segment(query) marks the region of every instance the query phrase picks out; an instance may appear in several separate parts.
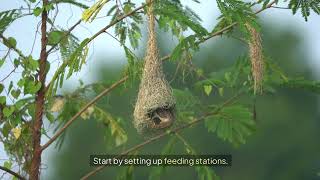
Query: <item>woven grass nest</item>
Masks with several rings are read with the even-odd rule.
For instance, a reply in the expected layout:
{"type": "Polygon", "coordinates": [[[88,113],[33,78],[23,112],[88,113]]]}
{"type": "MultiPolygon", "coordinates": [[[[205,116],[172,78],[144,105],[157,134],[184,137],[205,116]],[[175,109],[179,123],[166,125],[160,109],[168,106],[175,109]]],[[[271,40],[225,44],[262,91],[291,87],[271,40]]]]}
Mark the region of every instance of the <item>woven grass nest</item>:
{"type": "Polygon", "coordinates": [[[151,3],[148,10],[148,16],[149,24],[148,29],[149,35],[148,39],[143,72],[139,88],[137,99],[135,106],[134,113],[134,125],[138,132],[142,133],[150,131],[157,131],[165,129],[169,127],[173,124],[175,117],[175,99],[173,95],[172,90],[168,82],[165,78],[163,71],[161,59],[159,57],[159,51],[157,45],[155,30],[155,16],[154,18],[152,3],[151,3]]]}

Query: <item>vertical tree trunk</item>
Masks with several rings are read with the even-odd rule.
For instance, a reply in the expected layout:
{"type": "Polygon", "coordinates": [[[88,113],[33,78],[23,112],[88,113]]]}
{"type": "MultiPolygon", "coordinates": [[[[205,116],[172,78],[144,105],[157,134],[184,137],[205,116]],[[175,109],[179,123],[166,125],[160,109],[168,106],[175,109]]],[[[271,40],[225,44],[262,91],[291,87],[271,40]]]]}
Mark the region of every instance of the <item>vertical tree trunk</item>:
{"type": "Polygon", "coordinates": [[[48,14],[45,8],[48,3],[48,0],[43,0],[43,7],[44,9],[42,13],[41,36],[41,51],[39,63],[39,67],[38,80],[41,84],[41,89],[37,92],[36,96],[35,113],[35,118],[33,122],[32,132],[33,144],[33,154],[30,169],[29,175],[31,180],[38,180],[40,175],[41,155],[42,151],[41,150],[41,128],[43,123],[42,120],[44,108],[45,96],[45,86],[46,74],[47,52],[46,53],[47,38],[46,34],[47,28],[47,22],[48,14]]]}

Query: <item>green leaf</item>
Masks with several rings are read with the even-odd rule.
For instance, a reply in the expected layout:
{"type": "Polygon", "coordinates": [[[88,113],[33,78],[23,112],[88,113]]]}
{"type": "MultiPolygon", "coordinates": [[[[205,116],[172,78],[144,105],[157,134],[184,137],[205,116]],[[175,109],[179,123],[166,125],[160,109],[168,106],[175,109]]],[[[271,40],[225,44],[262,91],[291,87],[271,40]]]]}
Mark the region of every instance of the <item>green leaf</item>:
{"type": "MultiPolygon", "coordinates": [[[[215,174],[215,172],[208,167],[206,166],[194,166],[195,169],[197,173],[198,177],[198,179],[203,180],[217,180],[221,179],[215,174]]],[[[179,135],[179,139],[181,140],[184,145],[184,148],[187,153],[187,154],[192,155],[197,155],[197,153],[194,149],[184,138],[179,135]]]]}
{"type": "Polygon", "coordinates": [[[251,73],[251,64],[248,58],[240,56],[236,62],[232,67],[228,67],[220,70],[218,71],[211,72],[209,78],[197,82],[195,85],[198,89],[202,91],[204,85],[211,85],[218,90],[219,96],[223,96],[224,91],[226,88],[230,88],[237,89],[245,88],[249,89],[247,84],[246,86],[246,83],[251,73]]]}
{"type": "Polygon", "coordinates": [[[199,50],[199,46],[197,42],[197,41],[199,37],[196,35],[191,35],[187,37],[182,39],[178,45],[175,48],[172,53],[170,57],[171,60],[175,61],[181,58],[182,55],[184,51],[186,51],[190,49],[195,50],[199,50]]]}
{"type": "Polygon", "coordinates": [[[107,16],[109,16],[116,10],[118,6],[117,5],[113,5],[115,6],[112,6],[109,10],[107,14],[107,16]]]}
{"type": "Polygon", "coordinates": [[[243,107],[239,105],[234,105],[232,106],[226,107],[221,110],[217,115],[214,115],[209,117],[205,120],[205,124],[209,131],[212,132],[216,132],[219,138],[228,141],[234,145],[234,146],[238,146],[245,143],[248,136],[252,134],[255,128],[255,123],[253,119],[252,118],[252,114],[248,109],[243,107]]]}
{"type": "MultiPolygon", "coordinates": [[[[118,35],[121,45],[124,46],[126,42],[128,36],[129,37],[129,41],[134,50],[135,49],[137,48],[139,44],[139,40],[141,39],[141,31],[139,25],[140,24],[142,23],[142,16],[138,13],[136,13],[129,17],[128,16],[128,20],[119,22],[115,26],[115,33],[117,37],[118,35]]],[[[116,11],[113,16],[111,21],[113,22],[114,21],[118,18],[124,15],[123,14],[123,13],[119,11],[116,11]]],[[[132,9],[135,7],[133,3],[127,2],[124,4],[126,5],[128,10],[130,6],[131,10],[132,9]]]]}
{"type": "Polygon", "coordinates": [[[6,122],[8,123],[4,123],[2,130],[1,128],[2,132],[2,133],[4,137],[8,137],[9,134],[12,128],[12,127],[8,121],[6,122]]]}
{"type": "Polygon", "coordinates": [[[128,48],[125,45],[124,48],[128,63],[127,69],[126,70],[129,76],[129,82],[135,82],[133,81],[139,78],[139,77],[142,73],[142,69],[141,65],[138,60],[138,59],[134,53],[128,48]]]}
{"type": "MultiPolygon", "coordinates": [[[[159,180],[161,179],[161,175],[165,172],[166,167],[164,166],[160,166],[158,167],[152,167],[152,168],[149,175],[149,180],[159,180]]],[[[173,136],[168,142],[162,150],[161,152],[161,156],[162,155],[166,156],[164,155],[172,154],[173,148],[175,147],[176,141],[176,136],[173,136]]]]}
{"type": "Polygon", "coordinates": [[[16,38],[10,37],[9,36],[8,41],[5,41],[4,44],[9,47],[11,48],[15,48],[17,43],[15,39],[16,38]]]}
{"type": "Polygon", "coordinates": [[[32,71],[36,71],[38,69],[39,65],[39,61],[33,59],[32,56],[28,56],[26,60],[25,62],[24,60],[24,64],[26,67],[27,68],[32,71]]]}
{"type": "Polygon", "coordinates": [[[204,85],[203,87],[204,89],[204,91],[208,97],[212,91],[212,85],[204,85]]]}
{"type": "Polygon", "coordinates": [[[156,14],[160,15],[160,21],[163,21],[162,22],[160,26],[162,28],[168,29],[165,27],[169,26],[173,29],[173,34],[176,34],[175,31],[177,32],[186,30],[187,27],[194,31],[197,35],[202,36],[206,35],[208,34],[207,30],[203,27],[201,25],[199,21],[202,20],[189,8],[184,8],[179,1],[163,0],[160,2],[156,3],[156,5],[154,11],[156,14]],[[168,22],[166,23],[163,22],[168,22]]]}
{"type": "Polygon", "coordinates": [[[131,27],[128,32],[128,36],[130,41],[131,46],[135,49],[138,47],[139,43],[139,41],[141,38],[142,37],[140,27],[135,23],[131,23],[131,27]]]}
{"type": "Polygon", "coordinates": [[[47,4],[45,7],[44,7],[46,11],[49,11],[54,9],[54,7],[52,3],[47,4]]]}
{"type": "Polygon", "coordinates": [[[38,16],[42,13],[43,9],[39,7],[36,7],[33,11],[34,16],[38,17],[38,16]]]}
{"type": "Polygon", "coordinates": [[[10,161],[5,161],[3,166],[8,169],[11,169],[13,163],[10,161]]]}
{"type": "Polygon", "coordinates": [[[31,80],[29,80],[25,83],[24,90],[24,94],[34,94],[39,91],[41,87],[41,83],[39,82],[35,82],[31,80]]]}
{"type": "Polygon", "coordinates": [[[178,118],[177,119],[185,121],[189,121],[196,115],[198,111],[200,111],[201,106],[200,101],[197,97],[192,94],[190,90],[186,89],[181,90],[177,89],[173,89],[173,93],[177,103],[176,105],[177,113],[178,118]],[[189,110],[192,109],[192,111],[189,110]]]}
{"type": "Polygon", "coordinates": [[[75,51],[79,46],[79,42],[78,38],[73,35],[74,34],[68,34],[70,35],[66,36],[67,32],[65,31],[57,31],[60,32],[66,37],[63,38],[63,36],[59,35],[63,39],[59,40],[60,51],[63,61],[67,61],[70,58],[71,54],[75,52],[75,51]]]}
{"type": "Polygon", "coordinates": [[[0,96],[0,105],[5,105],[6,103],[6,96],[0,96]]]}
{"type": "Polygon", "coordinates": [[[106,134],[107,136],[111,136],[113,141],[114,141],[115,146],[119,146],[127,142],[128,137],[124,129],[120,126],[119,121],[120,123],[120,119],[115,120],[110,113],[107,112],[96,106],[94,106],[94,110],[95,110],[93,113],[96,118],[100,121],[101,121],[106,125],[109,127],[106,130],[106,134]]]}
{"type": "Polygon", "coordinates": [[[216,175],[214,171],[208,167],[206,166],[197,166],[195,167],[198,177],[199,180],[220,180],[220,177],[216,175]]]}
{"type": "Polygon", "coordinates": [[[15,58],[17,59],[14,59],[14,66],[17,67],[21,64],[20,63],[19,59],[15,58]]]}
{"type": "Polygon", "coordinates": [[[125,4],[123,9],[125,14],[129,13],[132,9],[132,5],[127,3],[128,4],[125,4]]]}
{"type": "Polygon", "coordinates": [[[24,87],[25,81],[25,79],[23,78],[19,80],[17,84],[20,88],[23,87],[24,87]]]}
{"type": "Polygon", "coordinates": [[[28,105],[28,99],[22,99],[20,98],[14,105],[17,110],[19,110],[23,107],[27,105],[28,105]]]}
{"type": "Polygon", "coordinates": [[[134,165],[131,165],[129,166],[121,168],[123,169],[118,175],[116,179],[119,180],[133,180],[134,178],[133,179],[134,175],[133,177],[134,169],[134,165]]]}
{"type": "Polygon", "coordinates": [[[66,78],[70,78],[73,73],[73,72],[77,72],[80,70],[79,66],[80,68],[81,59],[86,58],[87,54],[86,53],[84,54],[85,51],[83,51],[84,49],[87,45],[90,40],[91,39],[85,39],[85,40],[81,42],[81,43],[73,53],[70,57],[67,63],[69,68],[69,71],[66,78]]]}
{"type": "Polygon", "coordinates": [[[1,68],[5,61],[5,59],[0,59],[0,68],[1,68]]]}
{"type": "Polygon", "coordinates": [[[13,106],[8,106],[10,107],[6,106],[8,107],[4,107],[3,112],[4,117],[8,117],[12,115],[15,109],[13,106]]]}
{"type": "Polygon", "coordinates": [[[6,11],[0,12],[0,34],[2,34],[10,24],[18,18],[19,18],[20,12],[17,10],[10,10],[6,11]]]}
{"type": "Polygon", "coordinates": [[[10,92],[13,87],[13,81],[10,81],[9,88],[8,87],[8,92],[10,92]]]}
{"type": "Polygon", "coordinates": [[[37,82],[34,88],[33,89],[34,92],[38,92],[40,90],[41,86],[41,82],[37,82]]]}
{"type": "Polygon", "coordinates": [[[320,1],[318,0],[290,0],[288,6],[292,11],[293,14],[296,14],[299,8],[301,12],[301,13],[305,20],[306,21],[308,20],[308,16],[310,16],[310,10],[313,10],[315,13],[320,14],[320,1]]]}
{"type": "Polygon", "coordinates": [[[280,82],[280,84],[277,84],[283,87],[287,87],[291,88],[302,89],[315,93],[320,94],[320,81],[315,81],[307,80],[303,78],[299,78],[295,79],[289,79],[286,81],[280,82]]]}
{"type": "Polygon", "coordinates": [[[219,17],[221,18],[223,22],[219,22],[222,24],[217,26],[220,26],[214,29],[217,30],[221,29],[221,27],[221,26],[229,25],[234,23],[238,23],[240,31],[243,32],[246,37],[250,37],[250,32],[246,29],[246,24],[248,24],[256,29],[260,27],[259,26],[257,22],[255,13],[253,12],[251,7],[252,5],[251,3],[245,2],[238,0],[225,0],[227,1],[221,0],[217,0],[217,3],[218,7],[223,15],[223,16],[219,17]]]}
{"type": "Polygon", "coordinates": [[[223,96],[224,94],[224,89],[225,88],[222,87],[218,88],[218,92],[220,96],[223,96]]]}
{"type": "Polygon", "coordinates": [[[54,95],[59,85],[61,86],[63,80],[65,76],[66,68],[69,67],[69,71],[67,75],[66,79],[70,78],[73,73],[81,70],[82,64],[86,61],[83,61],[87,58],[88,52],[88,48],[86,47],[90,41],[90,39],[88,38],[82,41],[80,45],[78,44],[78,40],[74,35],[70,34],[67,39],[63,39],[60,43],[60,52],[62,57],[64,61],[62,65],[57,69],[51,80],[52,82],[49,87],[46,96],[49,96],[54,95]]]}
{"type": "Polygon", "coordinates": [[[123,128],[119,128],[119,125],[114,123],[114,121],[112,121],[111,126],[111,134],[115,139],[115,145],[118,146],[119,146],[127,142],[127,138],[128,140],[126,133],[121,129],[123,128]]]}
{"type": "MultiPolygon", "coordinates": [[[[227,17],[221,16],[217,19],[221,19],[220,20],[216,25],[211,33],[213,34],[214,33],[220,31],[225,28],[229,26],[230,24],[231,26],[231,22],[227,20],[229,19],[225,18],[227,17]]],[[[231,28],[230,30],[224,31],[224,35],[225,34],[231,31],[233,29],[231,28]]]]}
{"type": "Polygon", "coordinates": [[[48,36],[48,45],[55,45],[59,43],[64,36],[65,33],[63,31],[59,31],[55,30],[56,31],[51,31],[48,36]]]}
{"type": "Polygon", "coordinates": [[[20,96],[21,90],[19,89],[15,90],[12,90],[11,93],[12,97],[14,97],[16,99],[20,96]]]}
{"type": "Polygon", "coordinates": [[[0,95],[4,89],[4,86],[1,82],[0,85],[0,95]]]}
{"type": "Polygon", "coordinates": [[[55,118],[49,111],[48,113],[47,111],[46,116],[50,123],[53,123],[55,119],[55,118]]]}
{"type": "Polygon", "coordinates": [[[102,8],[109,0],[100,0],[98,1],[92,6],[84,11],[82,15],[82,20],[86,22],[90,21],[91,22],[93,21],[102,8]]]}

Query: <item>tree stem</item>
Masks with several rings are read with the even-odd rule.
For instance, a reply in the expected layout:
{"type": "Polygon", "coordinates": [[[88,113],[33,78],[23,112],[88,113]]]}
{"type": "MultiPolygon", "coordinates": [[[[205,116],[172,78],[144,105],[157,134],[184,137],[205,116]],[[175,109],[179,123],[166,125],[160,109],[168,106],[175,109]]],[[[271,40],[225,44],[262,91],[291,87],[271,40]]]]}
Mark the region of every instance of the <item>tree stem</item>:
{"type": "Polygon", "coordinates": [[[33,155],[32,157],[31,164],[29,172],[30,178],[32,180],[38,180],[40,175],[41,153],[42,153],[41,146],[41,129],[43,122],[42,118],[43,118],[44,105],[45,99],[45,88],[46,72],[47,54],[46,50],[47,42],[47,35],[46,37],[47,25],[48,13],[46,9],[45,8],[48,3],[48,0],[43,0],[43,5],[44,9],[42,13],[41,28],[41,50],[39,63],[39,67],[38,80],[41,84],[41,89],[37,92],[36,96],[35,105],[35,117],[32,128],[33,151],[33,155]]]}

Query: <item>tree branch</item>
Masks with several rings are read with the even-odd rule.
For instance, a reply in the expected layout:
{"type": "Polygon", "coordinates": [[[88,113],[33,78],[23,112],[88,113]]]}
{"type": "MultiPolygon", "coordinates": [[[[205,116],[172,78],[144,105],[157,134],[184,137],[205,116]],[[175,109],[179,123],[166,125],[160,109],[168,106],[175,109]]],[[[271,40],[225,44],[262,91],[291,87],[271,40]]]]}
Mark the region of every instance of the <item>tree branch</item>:
{"type": "Polygon", "coordinates": [[[0,33],[0,38],[3,39],[3,44],[9,48],[9,49],[13,49],[21,58],[26,59],[26,57],[20,50],[15,47],[10,45],[9,41],[6,37],[2,36],[4,35],[0,33]]]}
{"type": "MultiPolygon", "coordinates": [[[[45,97],[46,88],[45,84],[46,78],[46,71],[47,57],[48,55],[46,51],[47,41],[48,43],[46,31],[47,33],[47,28],[48,12],[43,7],[41,22],[41,48],[39,64],[38,80],[41,84],[41,88],[39,90],[36,95],[35,104],[35,119],[33,120],[32,127],[32,133],[33,153],[29,173],[30,177],[29,178],[33,180],[38,180],[40,175],[41,153],[42,155],[41,142],[41,130],[43,122],[43,117],[45,97]]],[[[48,0],[43,0],[42,3],[45,8],[48,4],[48,0]]]]}
{"type": "MultiPolygon", "coordinates": [[[[204,38],[198,43],[201,43],[211,38],[216,36],[221,35],[225,32],[230,29],[234,26],[238,24],[239,23],[235,22],[218,31],[213,33],[209,36],[205,38],[204,38]]],[[[276,0],[273,1],[265,7],[260,9],[261,10],[256,11],[255,14],[258,14],[267,9],[271,7],[272,7],[272,5],[276,3],[276,0]]]]}
{"type": "Polygon", "coordinates": [[[149,2],[145,4],[144,4],[128,13],[115,20],[105,27],[103,28],[91,37],[88,43],[90,42],[98,36],[103,33],[108,29],[112,27],[113,26],[127,17],[132,15],[136,12],[142,9],[146,6],[147,6],[151,3],[153,2],[149,2]]]}
{"type": "MultiPolygon", "coordinates": [[[[126,14],[125,14],[119,18],[111,22],[110,24],[103,28],[91,37],[88,43],[90,42],[98,36],[104,32],[108,29],[113,26],[127,17],[132,15],[136,12],[142,9],[146,6],[150,4],[148,3],[146,3],[126,14]]],[[[47,53],[50,53],[62,40],[70,34],[72,30],[74,30],[76,26],[78,26],[81,22],[81,20],[79,20],[63,35],[59,41],[48,50],[47,53]]]]}
{"type": "MultiPolygon", "coordinates": [[[[91,105],[97,101],[102,97],[108,93],[113,89],[125,82],[129,77],[128,74],[121,79],[112,85],[111,86],[111,87],[105,90],[101,93],[98,95],[91,101],[86,105],[76,114],[66,123],[64,127],[55,134],[52,139],[50,139],[44,146],[43,144],[42,150],[46,149],[49,145],[55,141],[63,132],[67,128],[81,115],[81,113],[85,111],[91,105]]],[[[226,31],[233,27],[233,26],[237,24],[238,23],[234,23],[230,25],[215,33],[214,33],[209,37],[204,40],[199,42],[200,43],[202,43],[211,38],[215,36],[217,36],[224,33],[226,31]]],[[[276,1],[274,1],[270,3],[270,4],[255,13],[259,13],[266,9],[271,7],[275,2],[276,1]]],[[[170,55],[167,55],[163,57],[160,59],[163,61],[170,59],[170,55]]],[[[100,34],[106,31],[107,29],[104,28],[93,36],[97,37],[98,35],[96,34],[100,33],[100,34]]],[[[137,8],[135,11],[139,10],[139,8],[137,8]]],[[[133,11],[129,13],[129,14],[133,12],[133,11]]],[[[148,4],[143,5],[144,6],[148,4]]],[[[142,8],[141,6],[140,10],[142,8]]],[[[110,26],[109,24],[110,28],[112,25],[110,26]]]]}
{"type": "Polygon", "coordinates": [[[291,8],[287,7],[283,7],[277,6],[272,6],[272,8],[282,9],[289,10],[291,8]]]}
{"type": "Polygon", "coordinates": [[[47,52],[48,55],[61,41],[69,35],[70,35],[70,34],[81,22],[81,20],[78,20],[64,35],[60,38],[56,44],[52,45],[52,46],[47,52]]]}
{"type": "MultiPolygon", "coordinates": [[[[136,145],[121,153],[118,157],[129,154],[131,152],[133,152],[141,148],[142,147],[170,134],[174,134],[200,122],[201,122],[207,118],[207,117],[212,116],[217,114],[226,106],[230,104],[236,100],[242,93],[239,93],[234,96],[233,96],[226,101],[220,106],[216,108],[213,112],[209,113],[206,114],[194,120],[189,123],[176,128],[167,132],[164,132],[145,141],[137,145],[136,145]]],[[[81,180],[85,180],[89,178],[91,176],[95,174],[107,166],[99,166],[91,171],[87,174],[81,178],[81,180]]]]}
{"type": "MultiPolygon", "coordinates": [[[[110,24],[103,28],[92,36],[86,43],[87,44],[89,43],[101,34],[105,32],[106,32],[106,30],[110,28],[127,17],[132,15],[136,12],[142,9],[146,6],[150,4],[148,3],[146,3],[139,7],[126,14],[110,23],[110,24]]],[[[54,75],[54,77],[48,84],[46,88],[46,90],[48,90],[50,86],[51,86],[53,82],[58,76],[59,72],[57,71],[54,75]]],[[[66,35],[60,39],[58,43],[66,36],[71,33],[72,29],[71,27],[67,34],[66,35]]],[[[67,62],[64,62],[58,69],[59,71],[59,69],[67,66],[67,62]]],[[[48,52],[50,52],[53,48],[57,46],[58,44],[54,45],[48,52]]],[[[75,24],[73,27],[74,27],[77,25],[75,24]]],[[[80,23],[79,21],[78,23],[80,23]]]]}
{"type": "Polygon", "coordinates": [[[5,167],[1,166],[0,165],[0,169],[8,173],[17,178],[21,180],[26,180],[26,178],[25,178],[19,174],[5,167]]]}
{"type": "Polygon", "coordinates": [[[114,89],[118,86],[125,82],[128,78],[128,76],[125,76],[120,80],[112,85],[108,88],[103,91],[88,103],[79,111],[59,130],[47,143],[43,145],[41,149],[43,150],[45,149],[57,139],[66,129],[67,128],[88,108],[93,104],[103,97],[105,95],[114,89]]]}
{"type": "MultiPolygon", "coordinates": [[[[170,133],[166,132],[160,134],[145,141],[125,151],[118,156],[120,156],[125,155],[138,149],[159,139],[169,134],[175,133],[180,131],[191,126],[204,120],[206,117],[214,115],[218,113],[222,108],[231,103],[239,96],[242,94],[236,94],[238,95],[232,97],[219,107],[218,106],[217,110],[212,113],[207,114],[183,126],[174,129],[169,132],[170,133]]],[[[199,42],[200,43],[204,42],[212,37],[220,35],[234,26],[238,24],[237,23],[233,23],[219,31],[212,34],[208,37],[199,42]]],[[[95,174],[107,166],[99,166],[81,178],[81,180],[85,180],[89,178],[91,176],[95,174]]],[[[269,8],[277,1],[274,1],[270,3],[270,4],[256,12],[256,14],[257,14],[268,8],[269,8]]],[[[163,57],[163,60],[169,59],[170,55],[163,57]]]]}

